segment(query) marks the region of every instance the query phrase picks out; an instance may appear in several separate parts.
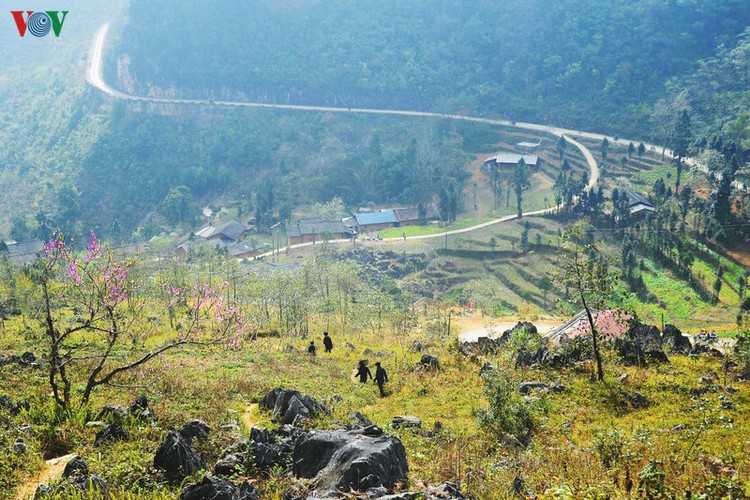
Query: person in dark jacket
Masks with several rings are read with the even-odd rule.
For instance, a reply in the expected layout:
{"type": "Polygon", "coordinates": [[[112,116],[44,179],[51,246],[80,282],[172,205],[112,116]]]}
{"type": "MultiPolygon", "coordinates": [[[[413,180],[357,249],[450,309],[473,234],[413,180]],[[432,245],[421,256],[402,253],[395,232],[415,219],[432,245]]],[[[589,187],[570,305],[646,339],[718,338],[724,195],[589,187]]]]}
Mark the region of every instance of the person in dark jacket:
{"type": "Polygon", "coordinates": [[[355,376],[359,377],[360,383],[366,383],[368,379],[373,379],[372,374],[367,365],[367,360],[360,360],[355,376]]]}
{"type": "Polygon", "coordinates": [[[328,331],[324,332],[323,343],[325,348],[325,352],[329,354],[332,350],[333,346],[332,340],[330,337],[328,331]]]}
{"type": "Polygon", "coordinates": [[[381,367],[381,363],[376,361],[376,373],[374,378],[374,382],[378,385],[380,392],[380,397],[385,397],[385,392],[383,386],[384,383],[388,382],[388,377],[385,369],[381,367]]]}
{"type": "Polygon", "coordinates": [[[308,347],[308,354],[315,356],[316,354],[316,347],[314,343],[314,341],[311,341],[308,347]]]}

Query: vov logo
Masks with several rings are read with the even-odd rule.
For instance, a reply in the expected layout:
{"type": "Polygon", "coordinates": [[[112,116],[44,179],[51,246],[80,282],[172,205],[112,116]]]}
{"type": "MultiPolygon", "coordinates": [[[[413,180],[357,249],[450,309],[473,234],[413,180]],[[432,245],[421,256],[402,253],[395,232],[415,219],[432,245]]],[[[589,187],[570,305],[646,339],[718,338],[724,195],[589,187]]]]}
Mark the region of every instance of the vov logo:
{"type": "Polygon", "coordinates": [[[20,36],[24,37],[27,31],[32,35],[36,37],[45,37],[52,31],[56,37],[59,37],[66,18],[69,11],[10,11],[15,22],[20,36]]]}

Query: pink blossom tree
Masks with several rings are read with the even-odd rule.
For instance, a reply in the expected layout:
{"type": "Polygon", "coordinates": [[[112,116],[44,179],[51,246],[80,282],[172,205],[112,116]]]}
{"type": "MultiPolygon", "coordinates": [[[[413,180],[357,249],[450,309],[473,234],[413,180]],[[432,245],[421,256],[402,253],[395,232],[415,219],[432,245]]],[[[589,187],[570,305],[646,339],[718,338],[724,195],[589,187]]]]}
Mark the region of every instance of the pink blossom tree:
{"type": "Polygon", "coordinates": [[[87,405],[94,389],[112,383],[120,375],[136,368],[170,350],[190,344],[224,344],[234,347],[239,346],[249,325],[245,322],[243,312],[234,304],[226,300],[223,288],[198,283],[191,287],[177,287],[163,283],[167,296],[177,302],[181,328],[173,328],[159,343],[148,348],[125,348],[124,343],[127,339],[135,340],[149,335],[143,319],[146,303],[139,293],[140,283],[134,271],[137,263],[135,259],[117,259],[110,250],[101,244],[92,231],[88,245],[83,252],[77,253],[62,236],[55,236],[45,247],[46,258],[38,265],[36,274],[42,296],[42,317],[48,349],[49,381],[55,401],[67,413],[73,409],[72,387],[83,386],[78,408],[87,405]]]}

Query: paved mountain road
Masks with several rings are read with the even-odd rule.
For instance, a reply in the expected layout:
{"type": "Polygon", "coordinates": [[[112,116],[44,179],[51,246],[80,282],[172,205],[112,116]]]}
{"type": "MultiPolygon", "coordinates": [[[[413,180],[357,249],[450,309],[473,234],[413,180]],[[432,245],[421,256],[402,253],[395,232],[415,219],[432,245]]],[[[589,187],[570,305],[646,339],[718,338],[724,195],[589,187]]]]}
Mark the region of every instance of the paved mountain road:
{"type": "MultiPolygon", "coordinates": [[[[606,138],[611,142],[626,145],[632,141],[625,139],[615,139],[606,135],[532,123],[476,117],[457,114],[448,114],[418,111],[300,105],[286,104],[274,104],[254,102],[167,98],[132,95],[112,88],[103,78],[103,50],[109,28],[108,22],[100,28],[95,35],[91,48],[87,79],[90,84],[115,99],[152,103],[231,107],[262,108],[284,110],[414,117],[437,118],[479,123],[520,129],[550,134],[559,137],[564,137],[572,145],[580,150],[588,163],[590,171],[588,188],[595,187],[599,181],[600,171],[596,161],[590,151],[573,137],[600,141],[606,138]]],[[[516,219],[515,214],[498,218],[472,227],[434,234],[407,237],[408,240],[422,240],[443,237],[465,233],[500,223],[516,219]]],[[[542,215],[550,212],[556,208],[526,212],[522,216],[542,215]]],[[[303,243],[283,248],[278,251],[284,251],[312,245],[312,243],[303,243]]],[[[653,150],[662,149],[661,145],[645,144],[648,149],[653,150]]],[[[404,238],[389,238],[381,241],[398,241],[404,238]]],[[[351,240],[332,240],[337,244],[349,242],[351,240]]],[[[691,159],[686,159],[686,163],[693,166],[697,164],[691,159]]],[[[672,151],[664,149],[666,155],[672,156],[672,151]]],[[[270,256],[273,252],[269,252],[258,257],[270,256]]]]}

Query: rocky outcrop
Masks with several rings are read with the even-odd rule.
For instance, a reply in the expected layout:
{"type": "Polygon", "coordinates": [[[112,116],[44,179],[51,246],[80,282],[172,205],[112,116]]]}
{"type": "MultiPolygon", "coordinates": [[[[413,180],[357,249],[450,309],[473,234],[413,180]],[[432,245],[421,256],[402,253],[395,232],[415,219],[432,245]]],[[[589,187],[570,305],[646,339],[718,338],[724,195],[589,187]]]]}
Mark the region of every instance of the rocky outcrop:
{"type": "Polygon", "coordinates": [[[153,462],[155,468],[164,471],[166,477],[171,480],[180,480],[193,473],[205,468],[204,464],[201,458],[193,452],[188,441],[178,432],[173,430],[169,430],[168,434],[157,450],[153,462]]]}
{"type": "Polygon", "coordinates": [[[347,492],[354,490],[362,491],[372,488],[383,487],[390,490],[398,483],[402,483],[406,480],[408,469],[404,445],[395,437],[379,432],[370,432],[366,429],[351,431],[321,431],[311,432],[301,437],[295,446],[293,458],[293,472],[296,477],[312,479],[312,486],[317,494],[340,491],[347,492]]]}
{"type": "Polygon", "coordinates": [[[423,354],[419,363],[419,368],[426,371],[435,370],[440,370],[440,365],[439,361],[437,357],[429,354],[423,354]]]}
{"type": "Polygon", "coordinates": [[[109,424],[109,425],[98,432],[95,437],[94,447],[97,447],[107,443],[119,441],[124,441],[129,439],[129,433],[119,423],[109,424]]]}
{"type": "Polygon", "coordinates": [[[272,421],[284,424],[299,425],[300,423],[322,414],[329,415],[330,411],[326,406],[309,396],[300,394],[298,391],[279,388],[275,388],[266,395],[260,402],[260,407],[272,410],[272,421]]]}

